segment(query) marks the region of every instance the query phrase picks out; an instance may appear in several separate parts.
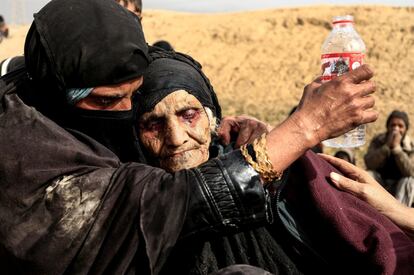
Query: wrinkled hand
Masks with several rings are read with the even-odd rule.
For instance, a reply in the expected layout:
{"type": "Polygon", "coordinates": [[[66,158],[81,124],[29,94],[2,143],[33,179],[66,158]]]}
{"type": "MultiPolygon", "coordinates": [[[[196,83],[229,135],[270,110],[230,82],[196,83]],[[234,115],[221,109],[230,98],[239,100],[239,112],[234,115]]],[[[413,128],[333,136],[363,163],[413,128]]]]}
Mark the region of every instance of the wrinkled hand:
{"type": "Polygon", "coordinates": [[[394,210],[401,206],[398,201],[375,180],[365,171],[355,166],[350,163],[338,158],[324,154],[318,154],[346,176],[343,176],[333,172],[330,175],[331,180],[336,187],[342,190],[350,193],[363,200],[385,215],[389,216],[394,210]]]}
{"type": "Polygon", "coordinates": [[[397,130],[392,130],[394,131],[389,132],[387,136],[387,144],[390,149],[396,148],[396,147],[400,146],[402,138],[402,137],[401,133],[397,130]]]}
{"type": "Polygon", "coordinates": [[[373,72],[367,65],[363,65],[355,70],[335,78],[328,82],[322,84],[320,77],[305,87],[303,95],[297,110],[292,116],[296,123],[310,138],[313,146],[326,139],[339,136],[360,125],[375,121],[378,117],[378,113],[372,109],[375,105],[375,101],[372,95],[375,91],[375,83],[369,80],[373,77],[373,72]]]}
{"type": "Polygon", "coordinates": [[[252,143],[253,140],[260,136],[264,133],[268,133],[271,129],[270,125],[259,120],[253,117],[245,115],[238,116],[232,116],[224,117],[221,121],[220,126],[217,132],[219,137],[225,145],[230,144],[232,135],[237,135],[235,146],[237,148],[245,144],[252,143]]]}

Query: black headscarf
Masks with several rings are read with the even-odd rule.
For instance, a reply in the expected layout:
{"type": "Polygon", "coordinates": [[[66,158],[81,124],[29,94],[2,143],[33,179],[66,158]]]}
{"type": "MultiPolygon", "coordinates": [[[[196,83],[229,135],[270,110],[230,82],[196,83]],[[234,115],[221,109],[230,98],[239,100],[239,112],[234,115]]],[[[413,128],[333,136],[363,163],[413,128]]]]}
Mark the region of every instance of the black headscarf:
{"type": "Polygon", "coordinates": [[[77,109],[67,104],[65,100],[65,94],[69,88],[91,88],[99,86],[117,84],[142,76],[148,65],[148,49],[141,26],[139,18],[112,0],[52,0],[37,14],[27,36],[25,46],[25,60],[28,73],[34,88],[22,95],[26,102],[34,106],[63,127],[74,129],[86,134],[97,140],[118,155],[122,161],[138,160],[136,151],[133,147],[132,111],[92,111],[77,109]]]}
{"type": "Polygon", "coordinates": [[[25,49],[26,62],[29,73],[35,81],[40,82],[46,80],[53,79],[58,88],[63,91],[68,88],[85,88],[122,83],[142,75],[148,64],[147,47],[139,19],[131,13],[112,0],[53,0],[34,16],[34,21],[30,29],[26,40],[25,49]]]}
{"type": "Polygon", "coordinates": [[[144,82],[134,100],[135,107],[138,115],[152,111],[157,104],[164,98],[170,94],[178,90],[184,90],[197,98],[204,107],[210,108],[217,119],[221,119],[221,108],[218,102],[217,96],[209,80],[204,74],[201,69],[201,65],[189,56],[176,52],[157,50],[153,50],[150,54],[151,62],[147,70],[144,75],[144,82]]]}

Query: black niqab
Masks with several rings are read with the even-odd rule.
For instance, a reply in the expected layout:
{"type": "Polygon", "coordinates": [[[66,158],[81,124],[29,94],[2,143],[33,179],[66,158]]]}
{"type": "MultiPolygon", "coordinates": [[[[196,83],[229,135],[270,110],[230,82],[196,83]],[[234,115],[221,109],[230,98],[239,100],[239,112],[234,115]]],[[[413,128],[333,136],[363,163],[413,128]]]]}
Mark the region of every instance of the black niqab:
{"type": "Polygon", "coordinates": [[[22,90],[19,94],[27,104],[34,107],[63,127],[79,131],[88,135],[107,147],[123,161],[140,161],[140,151],[134,141],[132,122],[132,112],[104,111],[93,111],[77,110],[66,103],[65,94],[68,88],[91,88],[99,86],[118,84],[142,76],[148,65],[148,50],[139,19],[131,13],[112,0],[54,0],[45,6],[39,13],[35,14],[35,19],[27,35],[25,46],[25,61],[32,88],[22,90]]]}
{"type": "Polygon", "coordinates": [[[69,88],[87,88],[121,83],[142,76],[148,64],[147,47],[139,19],[131,13],[112,0],[72,0],[68,1],[54,0],[45,6],[40,12],[36,14],[25,44],[25,51],[26,63],[29,73],[35,81],[40,82],[54,78],[58,87],[62,92],[69,88]]]}
{"type": "MultiPolygon", "coordinates": [[[[118,16],[125,13],[113,0],[54,0],[41,11],[30,31],[26,45],[27,63],[32,81],[24,68],[0,78],[0,269],[2,274],[158,274],[176,241],[192,214],[190,196],[200,198],[202,194],[193,196],[192,187],[207,188],[194,171],[183,171],[171,175],[162,170],[136,163],[123,164],[106,148],[81,132],[67,131],[60,122],[79,115],[68,109],[60,109],[65,89],[69,87],[102,85],[117,83],[140,74],[134,55],[140,56],[139,22],[127,12],[126,21],[118,16]],[[37,111],[38,107],[54,106],[49,110],[56,111],[55,116],[46,116],[37,111]],[[125,33],[121,34],[107,29],[110,25],[107,19],[125,33]],[[90,30],[97,26],[92,23],[102,20],[102,29],[90,30]],[[73,40],[75,34],[89,35],[73,40]],[[79,49],[70,45],[65,43],[78,43],[79,49]],[[27,104],[28,100],[32,100],[34,108],[27,104]],[[55,119],[60,112],[62,121],[55,119]],[[99,56],[100,51],[110,57],[99,56]],[[118,69],[124,72],[118,76],[118,69]]],[[[217,181],[232,186],[228,171],[214,162],[205,168],[215,175],[222,174],[217,181]]],[[[254,213],[237,207],[234,212],[246,213],[243,218],[235,217],[235,221],[265,216],[264,213],[254,213]]],[[[249,169],[248,175],[253,179],[245,184],[261,190],[257,175],[249,169]]],[[[211,221],[212,225],[220,224],[212,212],[211,216],[200,220],[211,221]]],[[[255,194],[252,199],[258,204],[246,209],[265,204],[255,194]]],[[[228,212],[227,200],[223,199],[223,212],[228,212]]],[[[256,192],[247,191],[236,196],[247,202],[242,195],[256,192]]],[[[89,116],[104,115],[100,111],[89,116]]],[[[192,211],[197,212],[199,202],[192,211]]],[[[209,216],[211,211],[201,211],[209,216]]],[[[96,133],[89,135],[96,139],[96,133]]],[[[88,114],[82,112],[78,117],[88,114]]],[[[119,112],[107,112],[114,115],[119,112]]]]}

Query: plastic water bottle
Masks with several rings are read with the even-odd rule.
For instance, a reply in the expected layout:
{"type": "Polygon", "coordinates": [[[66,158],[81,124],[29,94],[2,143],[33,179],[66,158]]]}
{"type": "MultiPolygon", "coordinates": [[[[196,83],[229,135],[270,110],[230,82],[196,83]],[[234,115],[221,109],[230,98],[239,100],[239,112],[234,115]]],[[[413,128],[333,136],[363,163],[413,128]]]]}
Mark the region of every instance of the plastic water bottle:
{"type": "MultiPolygon", "coordinates": [[[[333,18],[333,27],[331,32],[323,44],[321,49],[322,77],[322,81],[325,82],[329,81],[335,77],[347,72],[355,69],[362,65],[364,60],[366,47],[361,38],[354,28],[353,16],[349,15],[337,16],[333,18]]],[[[362,146],[365,142],[365,125],[362,125],[339,137],[323,141],[324,146],[339,148],[342,147],[355,147],[362,146]]]]}

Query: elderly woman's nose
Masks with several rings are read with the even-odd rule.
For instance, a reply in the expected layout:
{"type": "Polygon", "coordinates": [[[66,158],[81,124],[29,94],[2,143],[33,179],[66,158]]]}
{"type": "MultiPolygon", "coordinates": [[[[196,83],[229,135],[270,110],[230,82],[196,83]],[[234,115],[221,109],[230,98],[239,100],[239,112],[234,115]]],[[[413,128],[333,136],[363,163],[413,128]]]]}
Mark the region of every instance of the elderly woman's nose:
{"type": "Polygon", "coordinates": [[[185,128],[177,121],[170,121],[167,123],[167,127],[166,142],[168,145],[177,147],[187,142],[189,138],[188,134],[185,128]]]}

